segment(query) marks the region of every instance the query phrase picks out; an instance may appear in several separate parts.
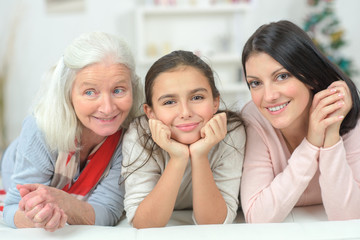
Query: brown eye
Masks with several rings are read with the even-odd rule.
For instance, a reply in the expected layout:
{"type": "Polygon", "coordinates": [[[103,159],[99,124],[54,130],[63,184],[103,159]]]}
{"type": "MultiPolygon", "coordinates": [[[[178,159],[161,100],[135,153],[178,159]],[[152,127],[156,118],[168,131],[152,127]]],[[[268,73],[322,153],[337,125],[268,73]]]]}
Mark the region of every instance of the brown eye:
{"type": "Polygon", "coordinates": [[[289,76],[289,74],[285,73],[281,74],[280,73],[277,77],[277,80],[281,80],[280,81],[287,79],[289,76]]]}

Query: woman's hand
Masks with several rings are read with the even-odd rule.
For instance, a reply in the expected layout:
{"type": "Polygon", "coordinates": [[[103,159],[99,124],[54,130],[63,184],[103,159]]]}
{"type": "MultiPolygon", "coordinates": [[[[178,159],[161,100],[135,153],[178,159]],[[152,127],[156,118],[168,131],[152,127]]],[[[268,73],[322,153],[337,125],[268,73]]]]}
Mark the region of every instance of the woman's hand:
{"type": "Polygon", "coordinates": [[[221,113],[214,115],[214,117],[208,121],[205,125],[201,130],[201,138],[194,143],[190,145],[190,150],[191,160],[194,157],[198,158],[202,157],[207,156],[212,147],[224,139],[227,133],[227,118],[225,113],[221,113]]]}
{"type": "Polygon", "coordinates": [[[177,158],[177,159],[181,158],[186,160],[187,161],[189,157],[189,147],[176,141],[172,139],[171,138],[171,132],[169,128],[169,127],[164,124],[159,120],[153,119],[149,119],[149,125],[152,136],[152,139],[163,149],[167,152],[168,152],[171,158],[177,158]]]}
{"type": "MultiPolygon", "coordinates": [[[[24,185],[18,185],[17,187],[19,191],[22,198],[19,204],[19,210],[24,212],[25,216],[33,223],[35,227],[39,228],[43,228],[48,231],[52,232],[56,230],[65,226],[67,220],[67,216],[64,211],[57,202],[58,200],[53,192],[54,188],[47,186],[39,184],[28,184],[24,185]]],[[[61,190],[55,189],[56,192],[61,190]]]]}
{"type": "Polygon", "coordinates": [[[307,136],[307,140],[312,144],[319,147],[323,147],[325,142],[326,138],[331,136],[333,142],[337,142],[339,138],[339,131],[341,123],[344,118],[351,108],[352,104],[351,96],[348,87],[344,81],[337,81],[332,83],[328,88],[315,94],[310,111],[309,126],[307,136]]]}
{"type": "Polygon", "coordinates": [[[326,130],[324,143],[323,147],[329,147],[335,144],[339,141],[340,137],[340,130],[341,124],[343,120],[351,110],[353,104],[351,94],[348,85],[343,81],[337,81],[332,83],[329,87],[330,89],[335,90],[338,95],[342,97],[342,100],[338,103],[341,107],[336,111],[329,116],[330,117],[338,117],[340,120],[329,126],[326,130]]]}

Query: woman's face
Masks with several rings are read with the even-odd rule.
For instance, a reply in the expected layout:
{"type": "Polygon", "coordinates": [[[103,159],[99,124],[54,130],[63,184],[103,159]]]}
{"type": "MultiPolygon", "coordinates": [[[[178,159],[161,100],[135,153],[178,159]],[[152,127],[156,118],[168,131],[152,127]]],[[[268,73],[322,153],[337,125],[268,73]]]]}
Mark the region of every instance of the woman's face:
{"type": "Polygon", "coordinates": [[[183,144],[190,144],[195,142],[200,139],[200,130],[213,116],[217,112],[219,104],[219,98],[214,99],[212,93],[210,85],[204,74],[195,68],[187,66],[188,67],[181,67],[171,71],[162,73],[156,77],[152,91],[152,108],[145,104],[144,110],[148,117],[152,119],[156,119],[161,121],[170,128],[171,134],[171,138],[183,144]]]}
{"type": "Polygon", "coordinates": [[[132,105],[132,95],[131,74],[129,69],[124,64],[118,64],[98,63],[86,67],[77,73],[72,89],[72,102],[77,116],[84,128],[94,134],[94,137],[105,137],[114,134],[119,128],[128,115],[132,105]]]}
{"type": "Polygon", "coordinates": [[[312,97],[310,87],[305,84],[296,78],[274,59],[266,53],[257,53],[250,56],[246,62],[246,78],[250,88],[252,99],[255,104],[264,117],[270,121],[273,127],[280,129],[293,128],[307,124],[312,97]]]}

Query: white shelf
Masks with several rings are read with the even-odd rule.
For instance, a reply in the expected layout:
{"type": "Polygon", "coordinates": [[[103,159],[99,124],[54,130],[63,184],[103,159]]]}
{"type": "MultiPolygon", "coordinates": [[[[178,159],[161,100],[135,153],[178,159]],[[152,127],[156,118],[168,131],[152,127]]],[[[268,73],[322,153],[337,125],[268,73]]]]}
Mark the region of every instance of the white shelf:
{"type": "MultiPolygon", "coordinates": [[[[215,64],[215,65],[228,64],[237,65],[241,64],[241,59],[240,55],[232,54],[218,54],[220,55],[204,56],[200,57],[206,62],[212,65],[215,64]]],[[[142,65],[149,65],[153,64],[157,59],[158,61],[158,57],[141,57],[138,59],[138,63],[142,65]]]]}
{"type": "Polygon", "coordinates": [[[146,6],[139,6],[136,10],[136,24],[137,58],[136,60],[139,65],[141,73],[144,76],[151,65],[162,56],[172,51],[181,49],[196,52],[206,62],[208,63],[215,72],[221,82],[217,83],[220,92],[222,97],[226,103],[236,103],[248,98],[249,92],[246,85],[241,79],[241,50],[243,43],[241,27],[244,15],[251,8],[252,2],[247,3],[204,5],[146,6]]]}
{"type": "Polygon", "coordinates": [[[186,14],[228,14],[247,11],[249,8],[249,4],[245,3],[240,3],[236,4],[213,5],[203,6],[150,6],[138,8],[140,12],[145,15],[163,15],[186,14]]]}

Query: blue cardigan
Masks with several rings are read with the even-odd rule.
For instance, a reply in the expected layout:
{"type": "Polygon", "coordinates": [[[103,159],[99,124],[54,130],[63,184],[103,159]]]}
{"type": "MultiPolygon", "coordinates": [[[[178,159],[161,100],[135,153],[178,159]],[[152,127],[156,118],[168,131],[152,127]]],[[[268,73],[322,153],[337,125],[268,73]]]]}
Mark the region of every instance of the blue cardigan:
{"type": "MultiPolygon", "coordinates": [[[[4,186],[9,185],[6,196],[3,215],[5,223],[12,227],[16,227],[14,223],[14,216],[18,208],[18,204],[21,199],[20,194],[16,188],[16,184],[38,183],[46,185],[50,185],[54,172],[56,159],[58,154],[50,151],[45,142],[44,136],[38,127],[34,116],[28,116],[24,121],[20,135],[5,151],[2,161],[2,173],[4,186]],[[11,177],[6,172],[12,172],[11,177]]],[[[94,207],[95,215],[95,225],[115,225],[121,217],[124,208],[123,204],[124,192],[124,184],[119,185],[119,179],[121,172],[122,153],[121,152],[122,142],[115,151],[110,163],[111,165],[108,175],[101,180],[94,191],[86,201],[94,207]]]]}

